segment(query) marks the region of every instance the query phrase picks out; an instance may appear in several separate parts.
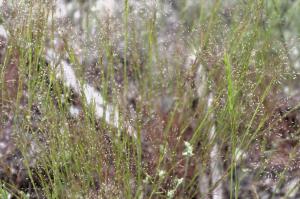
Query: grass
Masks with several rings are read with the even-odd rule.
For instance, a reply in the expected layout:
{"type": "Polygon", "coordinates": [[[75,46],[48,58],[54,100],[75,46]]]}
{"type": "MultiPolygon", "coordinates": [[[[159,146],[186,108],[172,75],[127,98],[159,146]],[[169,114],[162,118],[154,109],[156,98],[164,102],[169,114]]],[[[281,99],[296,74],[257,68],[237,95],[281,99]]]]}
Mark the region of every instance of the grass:
{"type": "MultiPolygon", "coordinates": [[[[1,12],[1,22],[9,33],[9,37],[5,56],[1,65],[1,117],[6,113],[12,116],[12,139],[15,143],[13,153],[20,151],[21,169],[26,177],[19,177],[20,181],[12,178],[10,172],[1,173],[1,184],[5,185],[0,190],[1,198],[8,198],[7,194],[11,193],[17,198],[26,198],[25,193],[30,194],[32,198],[216,198],[216,190],[222,190],[223,198],[245,198],[260,194],[253,189],[249,196],[242,195],[249,191],[245,181],[255,186],[261,182],[272,156],[266,156],[272,142],[267,135],[287,114],[272,120],[282,89],[293,83],[293,62],[289,50],[289,44],[283,32],[290,31],[297,35],[295,10],[299,9],[299,1],[290,2],[257,0],[244,2],[219,0],[191,5],[184,1],[175,1],[174,9],[169,13],[162,15],[165,4],[161,2],[140,12],[136,5],[146,3],[127,0],[118,5],[117,14],[102,16],[90,8],[83,10],[87,3],[76,1],[81,12],[81,20],[75,22],[54,20],[53,2],[35,1],[21,2],[11,1],[12,13],[1,12]],[[109,124],[106,119],[97,117],[97,101],[90,103],[83,89],[79,92],[64,83],[64,79],[57,76],[59,65],[53,66],[46,58],[47,49],[52,49],[73,67],[81,87],[87,84],[99,89],[105,102],[104,107],[113,106],[118,112],[118,125],[109,124]],[[6,81],[11,67],[11,60],[15,55],[18,61],[18,82],[12,86],[13,95],[8,93],[10,84],[6,81]],[[256,168],[251,167],[251,154],[257,144],[260,157],[256,168]],[[79,107],[81,111],[78,116],[71,116],[69,109],[74,106],[79,107]],[[217,148],[217,156],[211,154],[217,148]],[[128,126],[134,129],[130,134],[128,126]]],[[[274,181],[280,188],[288,179],[288,164],[282,171],[276,173],[279,179],[274,181]]],[[[272,197],[277,198],[275,191],[272,197]]],[[[105,107],[104,112],[110,111],[105,107]]],[[[8,123],[2,122],[3,127],[8,123]]]]}

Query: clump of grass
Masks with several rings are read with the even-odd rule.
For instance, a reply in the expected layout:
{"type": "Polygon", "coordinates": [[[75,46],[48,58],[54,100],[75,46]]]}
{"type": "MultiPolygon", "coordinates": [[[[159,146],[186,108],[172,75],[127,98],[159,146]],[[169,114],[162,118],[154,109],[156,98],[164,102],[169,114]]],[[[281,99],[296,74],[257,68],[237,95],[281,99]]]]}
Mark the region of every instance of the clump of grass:
{"type": "MultiPolygon", "coordinates": [[[[290,71],[287,67],[288,53],[278,24],[282,17],[272,18],[278,11],[278,2],[250,1],[246,3],[216,0],[211,3],[200,3],[191,9],[188,4],[177,2],[173,5],[162,2],[157,3],[125,1],[110,15],[101,17],[90,9],[84,12],[84,7],[91,8],[87,3],[78,2],[81,20],[75,22],[54,18],[56,9],[46,9],[55,6],[55,2],[31,1],[14,5],[11,15],[7,12],[3,18],[4,25],[10,33],[7,50],[17,53],[19,76],[16,95],[13,100],[15,108],[11,113],[13,126],[10,130],[22,158],[21,168],[27,179],[25,187],[15,182],[10,191],[20,198],[19,189],[37,198],[181,198],[242,198],[247,187],[242,187],[245,181],[253,184],[261,179],[255,175],[264,172],[264,163],[259,164],[259,169],[244,173],[250,167],[246,160],[258,139],[260,152],[267,152],[265,132],[272,127],[265,127],[275,108],[274,101],[290,71]],[[89,99],[84,89],[75,89],[57,74],[62,60],[73,68],[76,80],[81,88],[89,84],[103,99],[103,118],[97,117],[97,102],[89,99]],[[50,48],[59,56],[58,62],[52,62],[45,56],[50,48]],[[74,116],[69,112],[72,107],[78,108],[79,113],[74,116]],[[110,118],[105,118],[105,112],[111,111],[109,107],[114,107],[110,118]],[[118,120],[108,123],[117,116],[118,120]]],[[[5,60],[1,65],[1,88],[6,89],[5,72],[9,67],[5,60]]],[[[13,57],[15,53],[6,53],[6,61],[13,57]]],[[[254,189],[250,194],[258,194],[254,189]]]]}

